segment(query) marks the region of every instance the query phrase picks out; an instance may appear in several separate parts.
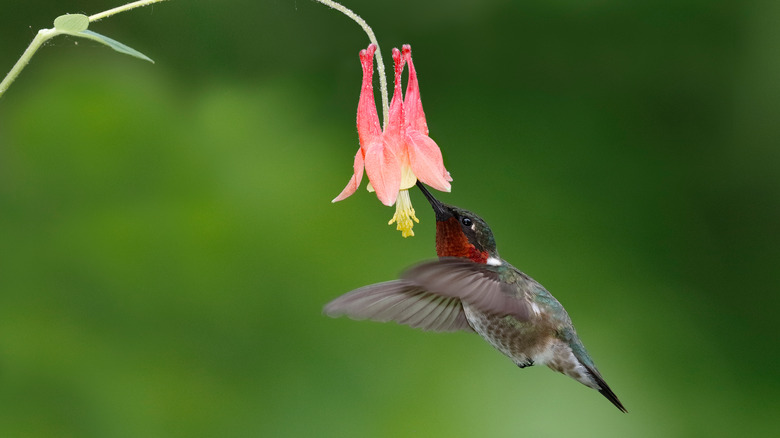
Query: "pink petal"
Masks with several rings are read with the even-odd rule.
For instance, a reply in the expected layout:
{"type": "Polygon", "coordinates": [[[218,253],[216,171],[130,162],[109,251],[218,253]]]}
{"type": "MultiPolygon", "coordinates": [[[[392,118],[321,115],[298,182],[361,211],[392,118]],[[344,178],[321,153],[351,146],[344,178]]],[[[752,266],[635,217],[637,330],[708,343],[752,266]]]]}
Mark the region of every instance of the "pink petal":
{"type": "MultiPolygon", "coordinates": [[[[399,50],[393,47],[392,55],[394,62],[394,90],[392,99],[389,108],[388,123],[384,130],[384,135],[387,144],[387,139],[391,139],[391,144],[394,146],[401,144],[402,135],[404,126],[404,117],[403,92],[401,82],[401,77],[404,65],[404,61],[399,50]]],[[[396,154],[402,153],[397,149],[393,149],[396,154]]]]}
{"type": "Polygon", "coordinates": [[[444,166],[441,152],[437,144],[428,136],[417,130],[407,129],[406,134],[406,141],[408,148],[408,152],[412,169],[417,178],[424,183],[438,190],[448,192],[452,189],[451,188],[449,175],[444,166]]]}
{"type": "Polygon", "coordinates": [[[406,126],[417,130],[428,136],[428,129],[421,101],[419,86],[416,71],[413,64],[411,54],[411,49],[410,45],[403,45],[403,57],[409,66],[409,77],[407,85],[406,94],[404,101],[404,107],[406,122],[406,126]]]}
{"type": "Polygon", "coordinates": [[[404,65],[404,61],[399,50],[394,47],[393,51],[394,69],[395,73],[394,82],[394,90],[393,97],[390,104],[388,122],[384,129],[383,136],[385,147],[389,147],[399,159],[404,159],[406,152],[403,138],[404,130],[403,90],[401,84],[401,76],[404,65]]]}
{"type": "Polygon", "coordinates": [[[359,144],[364,148],[381,135],[381,128],[377,112],[374,96],[372,79],[373,77],[373,57],[376,49],[376,45],[370,44],[367,49],[361,50],[359,55],[363,72],[363,78],[357,113],[357,126],[359,137],[359,144]]]}
{"type": "Polygon", "coordinates": [[[364,164],[363,150],[359,149],[355,157],[353,167],[354,172],[348,184],[338,196],[331,201],[335,203],[342,200],[352,195],[356,191],[360,184],[363,176],[364,164]]]}
{"type": "Polygon", "coordinates": [[[375,142],[370,145],[366,153],[365,162],[365,167],[367,175],[374,189],[379,200],[384,204],[391,207],[395,202],[400,188],[401,178],[401,174],[400,161],[392,149],[385,146],[383,142],[375,142]]]}

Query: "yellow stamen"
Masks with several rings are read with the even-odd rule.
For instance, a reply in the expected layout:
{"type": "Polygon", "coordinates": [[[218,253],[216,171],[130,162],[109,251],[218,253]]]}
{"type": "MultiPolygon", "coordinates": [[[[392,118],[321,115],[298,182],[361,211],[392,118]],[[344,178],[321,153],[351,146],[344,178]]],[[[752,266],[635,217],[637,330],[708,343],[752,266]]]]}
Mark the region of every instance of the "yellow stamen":
{"type": "Polygon", "coordinates": [[[415,212],[412,206],[408,190],[400,190],[396,203],[396,211],[392,219],[387,223],[389,225],[395,222],[397,223],[397,230],[402,231],[402,235],[404,238],[414,236],[414,232],[412,230],[415,222],[419,224],[419,220],[415,217],[415,212]]]}

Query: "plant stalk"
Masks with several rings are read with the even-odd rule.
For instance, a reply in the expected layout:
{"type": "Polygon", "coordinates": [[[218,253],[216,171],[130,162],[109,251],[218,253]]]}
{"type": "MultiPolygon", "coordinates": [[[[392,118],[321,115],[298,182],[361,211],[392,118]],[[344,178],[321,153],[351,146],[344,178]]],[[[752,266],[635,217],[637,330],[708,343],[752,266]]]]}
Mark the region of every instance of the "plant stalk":
{"type": "Polygon", "coordinates": [[[374,44],[377,48],[375,54],[377,62],[377,68],[380,81],[380,88],[383,113],[383,126],[387,124],[389,115],[388,95],[387,84],[385,73],[384,64],[382,59],[380,47],[371,27],[359,16],[351,10],[340,4],[331,0],[313,0],[336,10],[347,16],[361,26],[369,38],[370,42],[374,44]]]}

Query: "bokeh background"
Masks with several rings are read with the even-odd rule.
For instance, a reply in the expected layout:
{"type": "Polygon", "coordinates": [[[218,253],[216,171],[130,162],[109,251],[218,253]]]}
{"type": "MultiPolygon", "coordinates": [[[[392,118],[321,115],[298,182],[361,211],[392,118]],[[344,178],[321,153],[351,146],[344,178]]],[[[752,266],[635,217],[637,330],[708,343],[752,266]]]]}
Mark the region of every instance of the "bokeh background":
{"type": "MultiPolygon", "coordinates": [[[[541,366],[520,370],[472,333],[430,334],[397,325],[327,318],[320,313],[325,302],[358,286],[394,278],[408,265],[435,257],[433,217],[420,193],[412,193],[421,222],[409,240],[386,224],[393,212],[364,191],[334,206],[329,202],[347,183],[358,142],[354,124],[361,76],[357,53],[369,43],[357,24],[309,0],[171,1],[98,22],[90,27],[150,55],[156,65],[123,56],[93,42],[62,37],[45,46],[0,101],[0,435],[7,437],[358,437],[541,436],[658,437],[775,436],[780,428],[780,356],[777,324],[780,241],[780,1],[407,0],[347,2],[373,26],[388,61],[390,47],[412,43],[431,134],[443,150],[455,187],[440,199],[478,212],[493,226],[502,256],[544,284],[566,307],[603,374],[630,412],[622,415],[601,395],[541,366]]],[[[35,34],[63,12],[94,13],[121,4],[117,1],[11,1],[0,16],[0,67],[7,72],[35,34]]]]}

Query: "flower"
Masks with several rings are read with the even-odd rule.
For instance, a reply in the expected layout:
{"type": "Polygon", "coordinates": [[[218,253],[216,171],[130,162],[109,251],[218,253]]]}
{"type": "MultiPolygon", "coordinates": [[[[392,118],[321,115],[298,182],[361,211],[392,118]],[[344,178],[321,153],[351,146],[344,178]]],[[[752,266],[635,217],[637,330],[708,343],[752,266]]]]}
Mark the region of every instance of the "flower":
{"type": "Polygon", "coordinates": [[[395,223],[404,237],[413,236],[412,225],[419,220],[415,217],[408,191],[418,180],[438,190],[450,192],[452,179],[444,166],[441,152],[437,144],[428,136],[428,129],[422,106],[417,75],[412,61],[410,45],[404,45],[401,51],[393,48],[394,74],[394,90],[385,127],[381,129],[374,99],[372,80],[373,76],[373,58],[377,47],[372,44],[360,52],[360,59],[363,71],[363,79],[357,114],[357,125],[360,148],[355,156],[354,173],[346,187],[332,202],[336,202],[351,196],[360,185],[364,168],[369,180],[368,191],[375,191],[378,199],[387,206],[396,205],[396,212],[389,224],[395,223]],[[401,77],[405,64],[410,65],[406,94],[402,97],[401,77]]]}

